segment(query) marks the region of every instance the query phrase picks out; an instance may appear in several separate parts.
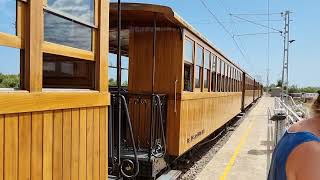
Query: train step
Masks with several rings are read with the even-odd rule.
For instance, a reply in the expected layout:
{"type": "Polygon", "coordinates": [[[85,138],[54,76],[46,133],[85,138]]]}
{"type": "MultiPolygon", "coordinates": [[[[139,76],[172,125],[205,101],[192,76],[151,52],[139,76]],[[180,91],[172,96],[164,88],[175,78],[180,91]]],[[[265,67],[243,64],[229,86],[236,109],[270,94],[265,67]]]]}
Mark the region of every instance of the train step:
{"type": "Polygon", "coordinates": [[[178,170],[172,170],[168,171],[163,174],[158,178],[156,179],[159,180],[175,180],[180,176],[182,172],[178,170]]]}

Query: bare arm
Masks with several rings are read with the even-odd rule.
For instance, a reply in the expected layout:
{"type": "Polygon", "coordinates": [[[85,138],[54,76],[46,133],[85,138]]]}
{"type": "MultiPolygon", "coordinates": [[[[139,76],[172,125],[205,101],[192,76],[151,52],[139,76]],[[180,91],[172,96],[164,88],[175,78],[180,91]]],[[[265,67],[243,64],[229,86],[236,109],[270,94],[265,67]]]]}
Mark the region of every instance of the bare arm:
{"type": "Polygon", "coordinates": [[[320,178],[320,143],[316,142],[308,142],[298,146],[290,155],[287,162],[286,167],[286,172],[288,179],[289,180],[319,180],[320,178]]]}

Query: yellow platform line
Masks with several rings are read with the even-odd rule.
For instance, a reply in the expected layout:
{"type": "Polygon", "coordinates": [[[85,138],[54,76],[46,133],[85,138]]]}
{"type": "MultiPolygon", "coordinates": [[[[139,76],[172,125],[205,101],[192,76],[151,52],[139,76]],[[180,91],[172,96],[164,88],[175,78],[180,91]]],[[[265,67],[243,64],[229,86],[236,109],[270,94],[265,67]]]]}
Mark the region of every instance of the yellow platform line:
{"type": "Polygon", "coordinates": [[[221,175],[219,179],[222,180],[226,180],[227,176],[235,162],[236,159],[238,155],[239,154],[242,147],[248,138],[249,135],[253,127],[254,123],[252,122],[251,122],[245,132],[241,138],[239,143],[236,148],[233,154],[225,168],[222,175],[221,175]]]}

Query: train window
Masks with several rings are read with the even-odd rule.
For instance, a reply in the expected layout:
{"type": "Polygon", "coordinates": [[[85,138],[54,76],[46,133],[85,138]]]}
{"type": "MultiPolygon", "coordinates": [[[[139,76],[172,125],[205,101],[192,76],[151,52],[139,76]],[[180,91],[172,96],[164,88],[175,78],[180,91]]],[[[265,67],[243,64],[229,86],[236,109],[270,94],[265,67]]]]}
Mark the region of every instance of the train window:
{"type": "Polygon", "coordinates": [[[55,55],[49,54],[43,54],[43,88],[66,88],[89,89],[94,89],[95,77],[95,63],[90,61],[83,60],[69,57],[55,55]]]}
{"type": "Polygon", "coordinates": [[[199,45],[197,45],[196,57],[196,61],[195,78],[195,88],[201,88],[202,84],[202,76],[203,72],[202,74],[203,68],[202,69],[203,65],[203,47],[202,47],[199,45]]]}
{"type": "Polygon", "coordinates": [[[92,28],[83,25],[55,15],[45,11],[44,16],[44,40],[50,42],[59,44],[89,51],[93,50],[92,49],[92,28]]]}
{"type": "Polygon", "coordinates": [[[20,67],[21,61],[23,58],[23,51],[19,49],[1,46],[0,47],[0,54],[2,54],[2,58],[0,60],[1,64],[0,69],[0,91],[3,90],[8,90],[21,89],[20,87],[21,82],[20,81],[20,67]],[[7,59],[11,59],[8,62],[7,59]]]}
{"type": "Polygon", "coordinates": [[[193,88],[193,65],[187,64],[185,62],[184,69],[184,91],[188,91],[192,92],[193,88]]]}
{"type": "Polygon", "coordinates": [[[232,66],[232,69],[231,74],[232,72],[231,77],[231,83],[232,81],[231,91],[234,92],[235,91],[234,88],[235,90],[234,84],[235,86],[234,79],[234,69],[232,66]]]}
{"type": "Polygon", "coordinates": [[[0,7],[0,32],[6,33],[9,34],[16,35],[16,13],[17,1],[11,0],[7,0],[9,1],[2,1],[0,7]]]}
{"type": "Polygon", "coordinates": [[[204,76],[204,89],[205,91],[209,91],[209,84],[210,74],[210,70],[209,69],[205,69],[204,76]]]}
{"type": "Polygon", "coordinates": [[[227,70],[226,81],[227,79],[226,85],[227,89],[225,90],[228,92],[230,92],[230,76],[231,68],[229,64],[227,66],[227,70]]]}
{"type": "Polygon", "coordinates": [[[211,59],[211,68],[212,72],[211,83],[211,91],[214,92],[216,91],[216,56],[212,54],[211,59]]]}
{"type": "Polygon", "coordinates": [[[205,51],[204,62],[204,66],[206,69],[210,69],[210,52],[206,50],[205,51]]]}
{"type": "Polygon", "coordinates": [[[224,61],[221,61],[221,91],[224,92],[225,92],[225,65],[224,61]]]}
{"type": "Polygon", "coordinates": [[[193,63],[194,46],[194,42],[188,38],[185,39],[184,52],[184,59],[186,62],[193,63]]]}
{"type": "Polygon", "coordinates": [[[197,45],[196,58],[196,65],[201,66],[202,68],[203,64],[203,47],[202,47],[199,45],[197,45]]]}
{"type": "Polygon", "coordinates": [[[49,7],[55,10],[61,11],[61,13],[67,14],[77,18],[81,20],[89,23],[94,24],[94,0],[80,0],[76,1],[72,0],[47,0],[48,7],[49,7]]]}
{"type": "Polygon", "coordinates": [[[221,90],[221,61],[218,57],[217,62],[217,91],[220,92],[221,90]]]}
{"type": "Polygon", "coordinates": [[[194,58],[194,41],[188,38],[185,38],[184,51],[184,62],[185,60],[184,67],[184,91],[188,91],[192,92],[193,90],[193,70],[194,64],[193,66],[194,58]]]}
{"type": "MultiPolygon", "coordinates": [[[[117,55],[112,53],[109,53],[109,86],[117,86],[117,55]]],[[[121,85],[122,87],[126,87],[128,86],[129,70],[129,58],[125,56],[121,56],[121,85]]]]}
{"type": "Polygon", "coordinates": [[[205,50],[204,61],[204,78],[203,76],[204,80],[204,91],[209,91],[210,74],[210,57],[211,55],[209,51],[205,50]]]}
{"type": "Polygon", "coordinates": [[[195,80],[195,88],[201,88],[201,79],[202,81],[201,74],[201,69],[203,69],[199,66],[196,66],[195,73],[195,77],[196,75],[195,80]]]}

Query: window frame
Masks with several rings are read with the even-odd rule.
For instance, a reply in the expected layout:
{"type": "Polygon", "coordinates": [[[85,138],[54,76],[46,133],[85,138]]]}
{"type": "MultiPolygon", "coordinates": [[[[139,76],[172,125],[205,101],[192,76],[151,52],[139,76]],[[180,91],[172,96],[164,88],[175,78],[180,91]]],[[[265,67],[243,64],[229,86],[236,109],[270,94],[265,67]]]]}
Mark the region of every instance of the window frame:
{"type": "Polygon", "coordinates": [[[203,92],[210,92],[210,85],[211,69],[211,54],[212,54],[209,50],[205,49],[203,50],[204,52],[203,51],[204,58],[203,56],[204,61],[203,66],[203,92]],[[206,55],[208,55],[208,65],[206,68],[206,55]],[[207,87],[205,87],[205,77],[204,79],[205,75],[207,79],[207,87]]]}
{"type": "Polygon", "coordinates": [[[217,86],[216,88],[217,84],[217,56],[213,53],[211,53],[211,82],[210,86],[211,90],[209,91],[214,92],[216,92],[217,86]]]}
{"type": "Polygon", "coordinates": [[[187,36],[185,36],[183,41],[188,41],[192,42],[192,58],[191,62],[187,60],[185,60],[185,42],[184,42],[183,51],[183,82],[183,86],[182,88],[184,92],[194,92],[195,86],[195,46],[196,42],[194,40],[187,36]],[[184,84],[185,84],[184,74],[184,70],[185,66],[189,66],[190,68],[191,74],[190,72],[191,77],[190,78],[191,90],[189,91],[185,90],[184,84]]]}
{"type": "MultiPolygon", "coordinates": [[[[65,45],[52,42],[44,41],[43,52],[46,53],[59,55],[66,56],[70,56],[72,53],[72,57],[81,59],[85,60],[94,61],[95,59],[95,54],[97,47],[96,43],[98,36],[99,23],[98,18],[98,5],[97,0],[93,0],[94,2],[94,10],[93,14],[94,14],[93,24],[88,23],[70,14],[56,10],[48,5],[48,2],[45,0],[44,3],[43,8],[43,12],[46,12],[58,17],[58,18],[62,18],[69,21],[91,28],[91,51],[65,45]]],[[[43,29],[44,27],[44,22],[43,23],[43,29]]],[[[44,21],[44,17],[43,16],[43,21],[44,21]]],[[[44,32],[43,35],[44,37],[44,32]]]]}
{"type": "MultiPolygon", "coordinates": [[[[129,82],[129,74],[130,62],[129,64],[130,60],[129,57],[125,56],[128,58],[128,68],[122,67],[121,65],[121,77],[122,79],[122,72],[124,71],[128,71],[128,84],[129,82]]],[[[115,66],[108,64],[108,68],[111,69],[116,69],[117,71],[117,63],[115,66]]],[[[122,81],[123,79],[120,80],[122,89],[123,88],[128,88],[128,86],[124,86],[122,85],[122,81]]],[[[109,84],[109,87],[117,87],[117,85],[112,86],[109,84]]],[[[108,83],[109,81],[109,77],[110,79],[109,73],[108,75],[108,83]]],[[[117,83],[117,76],[115,80],[117,83]]],[[[114,53],[109,52],[110,55],[110,53],[112,54],[114,53]]],[[[120,59],[124,60],[122,58],[120,59]]],[[[123,57],[124,55],[121,56],[123,57]]],[[[121,64],[122,66],[122,61],[121,64]]]]}
{"type": "Polygon", "coordinates": [[[15,20],[16,27],[15,28],[15,34],[11,34],[3,32],[0,32],[0,46],[7,48],[11,48],[20,50],[19,73],[19,88],[15,89],[16,88],[0,88],[0,92],[17,92],[26,91],[26,74],[25,67],[26,63],[25,44],[25,37],[26,26],[25,28],[26,17],[27,1],[23,0],[16,0],[15,3],[15,15],[16,19],[15,20]]]}
{"type": "Polygon", "coordinates": [[[194,82],[195,86],[194,91],[197,92],[202,92],[203,90],[203,73],[204,57],[204,47],[198,43],[196,43],[195,46],[195,60],[194,67],[195,65],[194,76],[194,82]],[[200,48],[202,53],[201,65],[199,65],[197,64],[198,52],[198,48],[200,48]],[[198,76],[199,74],[199,87],[196,86],[196,80],[198,76]],[[199,73],[198,75],[196,74],[197,70],[198,67],[199,69],[199,73]]]}

